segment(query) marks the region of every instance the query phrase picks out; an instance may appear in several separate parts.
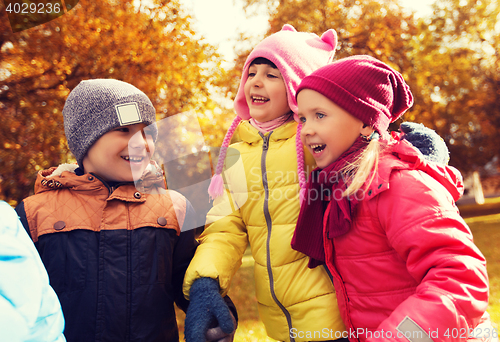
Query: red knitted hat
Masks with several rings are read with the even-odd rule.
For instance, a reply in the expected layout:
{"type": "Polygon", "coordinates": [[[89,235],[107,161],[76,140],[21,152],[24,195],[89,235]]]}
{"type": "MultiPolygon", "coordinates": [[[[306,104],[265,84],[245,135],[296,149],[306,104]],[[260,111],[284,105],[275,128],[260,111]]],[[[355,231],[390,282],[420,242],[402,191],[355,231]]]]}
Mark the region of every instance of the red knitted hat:
{"type": "Polygon", "coordinates": [[[328,98],[364,123],[373,127],[383,136],[387,134],[387,130],[390,123],[396,120],[413,105],[413,97],[409,87],[405,82],[401,74],[375,58],[365,55],[359,55],[342,59],[322,67],[303,79],[298,89],[297,94],[304,89],[310,89],[318,92],[328,98]]]}

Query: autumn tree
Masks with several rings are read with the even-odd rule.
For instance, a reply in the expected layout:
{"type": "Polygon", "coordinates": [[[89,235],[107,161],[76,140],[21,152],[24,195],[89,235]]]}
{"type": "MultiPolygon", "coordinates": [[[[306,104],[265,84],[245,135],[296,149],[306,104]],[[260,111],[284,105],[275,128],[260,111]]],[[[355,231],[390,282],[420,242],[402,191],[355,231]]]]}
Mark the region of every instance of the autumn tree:
{"type": "MultiPolygon", "coordinates": [[[[378,1],[374,0],[312,0],[308,1],[298,0],[282,0],[278,1],[262,0],[245,0],[244,2],[249,14],[252,15],[252,7],[256,5],[267,5],[270,15],[268,35],[281,30],[284,24],[291,24],[299,31],[312,32],[319,35],[331,28],[335,29],[338,35],[338,45],[335,58],[340,58],[356,54],[369,54],[386,62],[399,71],[403,73],[410,68],[411,63],[408,56],[410,48],[409,42],[416,33],[415,21],[412,14],[404,11],[397,0],[378,1]]],[[[231,94],[235,94],[238,84],[235,80],[240,78],[243,64],[251,49],[241,51],[236,58],[234,70],[227,73],[229,77],[227,92],[231,94]]]]}
{"type": "MultiPolygon", "coordinates": [[[[367,54],[382,60],[402,73],[410,86],[415,98],[415,105],[403,116],[403,120],[421,122],[437,131],[446,141],[451,153],[450,164],[457,167],[463,172],[479,169],[494,156],[498,154],[500,123],[500,108],[497,103],[500,97],[499,54],[500,35],[497,26],[499,11],[499,0],[437,0],[433,7],[433,15],[428,18],[416,18],[413,14],[403,10],[398,0],[278,0],[245,0],[245,5],[251,15],[251,8],[256,5],[266,5],[270,14],[270,34],[279,30],[286,23],[292,24],[297,30],[313,32],[319,35],[330,27],[337,31],[339,39],[337,58],[358,54],[367,54]]],[[[235,69],[227,74],[232,77],[232,83],[239,75],[249,49],[238,54],[235,69]]],[[[396,130],[401,120],[390,127],[396,130]]],[[[228,93],[234,93],[235,88],[227,88],[228,93]]]]}
{"type": "Polygon", "coordinates": [[[30,193],[37,171],[70,160],[63,130],[62,110],[66,96],[81,80],[92,78],[115,78],[131,83],[146,93],[156,107],[159,119],[191,109],[200,109],[211,105],[209,85],[219,74],[219,58],[213,47],[200,41],[191,27],[192,19],[182,8],[178,0],[157,0],[143,1],[121,0],[80,0],[76,7],[61,17],[43,25],[12,34],[6,15],[0,23],[0,105],[2,111],[2,124],[0,128],[0,174],[1,198],[14,204],[30,193]]]}
{"type": "Polygon", "coordinates": [[[499,63],[500,34],[496,28],[500,11],[500,3],[496,1],[450,0],[440,0],[434,4],[432,17],[420,19],[418,34],[411,41],[412,79],[416,99],[414,109],[408,119],[423,122],[436,129],[441,136],[445,138],[451,153],[450,163],[464,172],[479,170],[498,153],[500,124],[500,77],[498,73],[499,63]]]}

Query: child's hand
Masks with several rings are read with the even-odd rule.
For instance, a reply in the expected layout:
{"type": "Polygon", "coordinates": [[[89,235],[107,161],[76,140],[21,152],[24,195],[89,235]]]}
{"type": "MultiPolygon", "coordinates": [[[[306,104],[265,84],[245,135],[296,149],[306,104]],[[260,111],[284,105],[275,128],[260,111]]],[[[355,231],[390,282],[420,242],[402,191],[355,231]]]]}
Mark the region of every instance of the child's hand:
{"type": "Polygon", "coordinates": [[[230,342],[233,338],[235,327],[235,320],[223,298],[220,296],[218,283],[214,279],[208,278],[200,278],[193,283],[190,292],[190,303],[186,313],[185,326],[185,336],[187,342],[202,342],[211,341],[230,342]]]}

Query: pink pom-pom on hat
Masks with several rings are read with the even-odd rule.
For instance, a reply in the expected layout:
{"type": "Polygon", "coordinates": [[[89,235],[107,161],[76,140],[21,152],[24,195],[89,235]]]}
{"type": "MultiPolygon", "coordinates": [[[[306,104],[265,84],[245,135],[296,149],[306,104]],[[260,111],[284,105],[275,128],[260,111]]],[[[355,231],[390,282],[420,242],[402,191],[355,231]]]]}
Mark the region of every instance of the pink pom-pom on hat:
{"type": "MultiPolygon", "coordinates": [[[[226,152],[233,134],[241,120],[249,120],[251,116],[244,92],[244,86],[248,78],[248,70],[252,61],[260,57],[267,59],[276,65],[284,80],[287,92],[288,105],[294,114],[294,119],[298,122],[296,96],[296,92],[301,81],[315,70],[327,64],[333,59],[337,43],[337,35],[335,30],[329,29],[320,36],[313,33],[303,32],[297,32],[293,26],[285,24],[281,31],[274,33],[263,40],[255,47],[247,58],[243,68],[242,76],[238,91],[235,98],[234,107],[237,115],[226,135],[222,144],[215,173],[208,190],[211,200],[223,194],[223,184],[221,174],[226,152]]],[[[302,189],[305,185],[305,177],[303,169],[304,162],[302,145],[300,139],[296,139],[299,183],[302,189]]],[[[301,123],[298,123],[298,133],[300,131],[301,123]]]]}

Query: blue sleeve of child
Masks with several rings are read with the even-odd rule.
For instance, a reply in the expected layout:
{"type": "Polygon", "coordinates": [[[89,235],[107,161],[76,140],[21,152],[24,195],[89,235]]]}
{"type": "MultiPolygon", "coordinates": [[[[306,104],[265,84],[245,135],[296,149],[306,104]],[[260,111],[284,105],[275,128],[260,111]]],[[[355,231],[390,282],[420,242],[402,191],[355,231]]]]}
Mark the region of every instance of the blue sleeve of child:
{"type": "Polygon", "coordinates": [[[59,300],[50,285],[47,273],[33,243],[25,231],[15,211],[6,202],[0,202],[0,209],[2,218],[0,226],[0,330],[5,341],[38,341],[57,342],[66,341],[63,334],[64,320],[59,300]]]}

